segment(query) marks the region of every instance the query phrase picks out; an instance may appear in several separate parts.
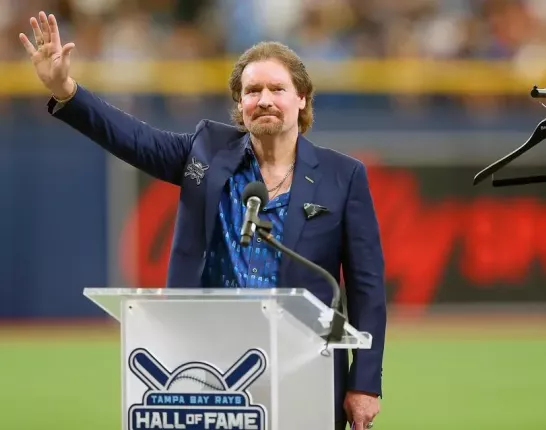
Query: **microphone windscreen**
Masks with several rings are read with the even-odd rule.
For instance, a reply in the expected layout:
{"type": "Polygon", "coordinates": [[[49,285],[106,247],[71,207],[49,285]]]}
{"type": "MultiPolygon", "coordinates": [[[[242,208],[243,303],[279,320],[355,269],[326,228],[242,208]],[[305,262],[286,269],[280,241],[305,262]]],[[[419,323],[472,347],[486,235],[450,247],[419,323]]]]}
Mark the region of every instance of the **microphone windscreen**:
{"type": "Polygon", "coordinates": [[[262,208],[268,203],[269,194],[265,185],[263,182],[256,181],[248,184],[245,188],[243,192],[242,200],[244,205],[246,206],[247,202],[250,197],[257,197],[260,199],[262,208]]]}

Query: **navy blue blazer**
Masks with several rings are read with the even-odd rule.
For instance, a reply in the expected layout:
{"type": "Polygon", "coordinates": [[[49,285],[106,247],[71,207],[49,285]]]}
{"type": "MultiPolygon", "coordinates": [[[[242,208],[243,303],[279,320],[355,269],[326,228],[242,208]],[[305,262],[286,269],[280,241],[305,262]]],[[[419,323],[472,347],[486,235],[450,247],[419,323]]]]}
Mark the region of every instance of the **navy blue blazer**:
{"type": "MultiPolygon", "coordinates": [[[[336,400],[336,419],[344,418],[342,404],[347,389],[381,394],[382,364],[386,325],[386,297],[384,283],[384,264],[379,232],[365,167],[360,161],[330,149],[316,146],[300,134],[297,143],[297,156],[287,216],[284,226],[284,244],[327,270],[339,281],[342,267],[347,301],[348,321],[359,330],[373,334],[372,350],[355,351],[354,361],[349,372],[347,354],[336,352],[335,362],[336,400]],[[328,207],[328,212],[307,220],[303,208],[306,201],[328,207]]],[[[242,160],[245,134],[232,126],[208,120],[200,121],[194,132],[183,134],[159,130],[108,104],[80,85],[73,99],[61,107],[52,98],[47,105],[49,113],[85,135],[117,157],[156,178],[181,186],[180,198],[169,265],[167,287],[200,288],[205,252],[210,243],[218,211],[220,196],[227,180],[242,160]],[[193,159],[209,166],[200,183],[184,174],[193,159]]],[[[329,305],[332,297],[331,287],[323,278],[288,257],[282,257],[278,287],[304,287],[329,305]]]]}

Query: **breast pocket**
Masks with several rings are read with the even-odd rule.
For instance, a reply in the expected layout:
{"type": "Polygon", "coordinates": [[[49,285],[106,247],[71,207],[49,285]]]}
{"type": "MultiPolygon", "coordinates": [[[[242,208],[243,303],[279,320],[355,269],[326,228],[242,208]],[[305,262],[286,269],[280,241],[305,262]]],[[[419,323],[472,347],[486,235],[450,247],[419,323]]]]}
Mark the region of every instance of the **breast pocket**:
{"type": "Polygon", "coordinates": [[[306,221],[301,233],[298,243],[297,251],[310,260],[322,267],[326,267],[332,264],[332,261],[339,259],[340,246],[342,238],[342,226],[341,213],[337,216],[331,213],[321,215],[306,221]]]}
{"type": "Polygon", "coordinates": [[[304,238],[313,238],[319,235],[327,234],[327,233],[336,231],[340,226],[341,222],[341,218],[340,214],[328,213],[324,213],[307,220],[304,225],[301,235],[304,238]]]}

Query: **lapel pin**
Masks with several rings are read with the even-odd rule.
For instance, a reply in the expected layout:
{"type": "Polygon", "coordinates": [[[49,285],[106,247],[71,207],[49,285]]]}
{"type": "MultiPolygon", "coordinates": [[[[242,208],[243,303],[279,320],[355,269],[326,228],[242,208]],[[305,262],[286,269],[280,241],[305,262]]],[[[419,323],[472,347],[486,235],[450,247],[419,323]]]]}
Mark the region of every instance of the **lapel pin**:
{"type": "Polygon", "coordinates": [[[199,161],[197,161],[195,157],[192,157],[191,165],[188,165],[186,172],[185,171],[184,176],[189,178],[195,180],[197,185],[201,185],[201,180],[204,178],[205,172],[210,167],[199,161]]]}

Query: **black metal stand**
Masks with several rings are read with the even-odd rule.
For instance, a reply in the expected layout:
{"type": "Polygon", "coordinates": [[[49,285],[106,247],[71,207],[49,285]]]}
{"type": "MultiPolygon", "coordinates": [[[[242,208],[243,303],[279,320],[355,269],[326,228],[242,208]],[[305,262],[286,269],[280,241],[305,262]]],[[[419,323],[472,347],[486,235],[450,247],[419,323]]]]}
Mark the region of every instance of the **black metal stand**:
{"type": "Polygon", "coordinates": [[[262,220],[258,217],[252,217],[251,221],[256,225],[256,233],[267,243],[277,250],[287,255],[298,262],[319,273],[328,281],[332,288],[333,294],[332,302],[330,306],[334,311],[329,334],[324,337],[327,342],[334,341],[339,341],[343,338],[344,325],[346,320],[344,315],[341,313],[340,302],[340,288],[334,277],[326,270],[290,249],[274,238],[271,232],[273,226],[271,222],[262,220]]]}
{"type": "MultiPolygon", "coordinates": [[[[484,169],[476,174],[472,185],[476,185],[491,175],[492,181],[492,186],[497,187],[532,184],[535,183],[542,183],[546,182],[546,175],[540,175],[525,177],[520,177],[495,179],[494,174],[502,168],[535,146],[546,138],[546,119],[544,119],[537,125],[535,130],[525,143],[507,155],[488,166],[484,169]]],[[[532,98],[546,98],[546,89],[541,89],[536,86],[534,86],[530,93],[532,98]]]]}

